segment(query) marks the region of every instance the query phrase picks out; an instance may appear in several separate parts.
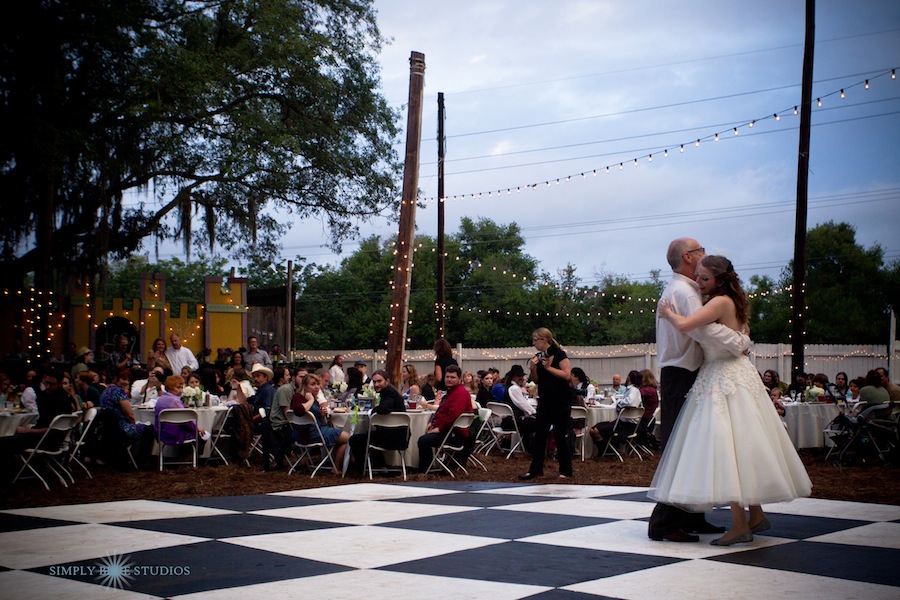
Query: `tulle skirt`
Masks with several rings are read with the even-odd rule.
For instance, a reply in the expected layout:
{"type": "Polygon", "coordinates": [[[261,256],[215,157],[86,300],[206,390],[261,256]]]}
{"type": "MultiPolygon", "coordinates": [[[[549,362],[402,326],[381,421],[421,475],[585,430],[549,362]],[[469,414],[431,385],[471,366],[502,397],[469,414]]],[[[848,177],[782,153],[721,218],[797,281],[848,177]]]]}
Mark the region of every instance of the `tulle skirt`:
{"type": "Polygon", "coordinates": [[[677,420],[648,493],[649,498],[694,512],[703,512],[715,506],[736,502],[744,506],[786,501],[810,495],[812,484],[795,449],[752,364],[744,357],[715,360],[704,364],[677,420]]]}

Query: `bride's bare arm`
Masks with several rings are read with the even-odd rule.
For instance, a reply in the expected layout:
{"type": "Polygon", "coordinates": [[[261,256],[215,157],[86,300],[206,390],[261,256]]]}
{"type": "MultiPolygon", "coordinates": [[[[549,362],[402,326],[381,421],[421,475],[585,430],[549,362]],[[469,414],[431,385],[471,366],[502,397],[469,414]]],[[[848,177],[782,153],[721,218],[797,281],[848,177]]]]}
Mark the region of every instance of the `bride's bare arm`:
{"type": "Polygon", "coordinates": [[[725,296],[715,296],[699,309],[687,317],[675,313],[668,301],[663,301],[658,308],[660,316],[670,321],[680,332],[685,333],[707,324],[713,323],[725,317],[730,306],[734,307],[733,302],[725,296]]]}

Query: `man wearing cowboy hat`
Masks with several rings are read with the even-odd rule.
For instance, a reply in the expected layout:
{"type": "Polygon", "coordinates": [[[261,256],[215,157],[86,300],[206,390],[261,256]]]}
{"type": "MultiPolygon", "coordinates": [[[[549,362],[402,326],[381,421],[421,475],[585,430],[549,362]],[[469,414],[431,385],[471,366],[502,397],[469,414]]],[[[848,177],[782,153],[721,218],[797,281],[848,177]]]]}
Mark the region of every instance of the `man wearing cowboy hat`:
{"type": "Polygon", "coordinates": [[[256,393],[247,400],[254,408],[254,421],[262,437],[263,457],[263,469],[267,472],[270,468],[270,456],[275,447],[270,417],[272,409],[272,404],[275,394],[275,389],[271,382],[274,374],[272,370],[260,363],[255,363],[250,374],[257,389],[256,393]]]}
{"type": "Polygon", "coordinates": [[[76,379],[79,373],[89,370],[88,364],[93,360],[93,353],[90,348],[86,347],[79,348],[75,359],[75,363],[72,367],[71,372],[72,380],[76,379]]]}

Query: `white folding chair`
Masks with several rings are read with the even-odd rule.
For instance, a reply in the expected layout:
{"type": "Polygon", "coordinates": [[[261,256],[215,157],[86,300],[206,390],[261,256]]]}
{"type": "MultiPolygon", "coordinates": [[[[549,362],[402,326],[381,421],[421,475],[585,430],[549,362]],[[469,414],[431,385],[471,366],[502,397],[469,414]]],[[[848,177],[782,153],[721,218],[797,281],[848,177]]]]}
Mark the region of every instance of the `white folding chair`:
{"type": "Polygon", "coordinates": [[[636,430],[629,436],[619,436],[619,426],[623,420],[628,419],[640,418],[643,414],[643,408],[637,407],[625,407],[619,413],[615,422],[606,448],[602,454],[601,458],[613,453],[617,456],[620,461],[624,462],[624,458],[615,445],[616,439],[623,439],[629,447],[629,449],[635,452],[640,458],[640,454],[631,442],[636,436],[636,430]]]}
{"type": "MultiPolygon", "coordinates": [[[[374,478],[370,454],[371,450],[379,451],[383,453],[391,451],[397,452],[400,458],[403,480],[406,481],[407,477],[405,459],[405,452],[408,448],[411,432],[410,416],[404,412],[394,412],[386,414],[373,414],[370,419],[365,456],[365,465],[368,470],[370,480],[374,478]],[[382,429],[406,432],[402,445],[377,444],[372,442],[372,434],[374,429],[382,429]]],[[[393,470],[384,466],[384,471],[393,470]]]]}
{"type": "Polygon", "coordinates": [[[48,483],[36,468],[39,460],[57,477],[64,487],[68,487],[64,474],[74,485],[74,479],[65,467],[57,458],[67,453],[68,449],[68,437],[80,419],[80,413],[57,415],[40,438],[36,446],[32,448],[27,448],[18,456],[22,462],[22,466],[11,483],[15,483],[27,469],[41,481],[46,489],[50,490],[48,483]]]}
{"type": "Polygon", "coordinates": [[[73,462],[79,466],[84,470],[88,477],[92,479],[92,475],[87,467],[81,459],[81,452],[98,411],[97,407],[91,407],[84,415],[82,421],[83,428],[80,435],[72,443],[65,463],[70,469],[73,462]]]}
{"type": "MultiPolygon", "coordinates": [[[[487,473],[487,467],[475,454],[485,447],[485,443],[482,441],[486,431],[490,433],[491,426],[492,410],[488,408],[478,408],[478,414],[482,421],[481,425],[475,435],[475,440],[472,449],[467,458],[467,462],[471,463],[482,468],[487,473]]],[[[487,443],[492,443],[492,439],[487,443]]]]}
{"type": "Polygon", "coordinates": [[[580,432],[575,431],[576,444],[580,439],[580,449],[581,461],[584,462],[586,449],[586,443],[584,431],[587,427],[587,408],[580,406],[571,406],[570,419],[584,419],[585,426],[581,430],[580,432]]]}
{"type": "Polygon", "coordinates": [[[510,449],[506,456],[507,460],[511,457],[513,453],[522,448],[522,438],[518,428],[518,424],[513,409],[505,403],[490,402],[486,405],[491,410],[494,417],[499,417],[499,421],[497,425],[491,428],[491,432],[494,439],[490,446],[486,448],[485,457],[495,447],[502,452],[500,448],[500,442],[505,438],[509,438],[510,442],[510,449]],[[501,425],[504,417],[510,417],[513,425],[513,430],[504,430],[501,425]]]}
{"type": "MultiPolygon", "coordinates": [[[[158,416],[158,420],[159,426],[156,430],[156,436],[158,445],[159,461],[159,469],[162,473],[164,469],[164,459],[165,449],[167,445],[161,440],[161,433],[163,424],[173,424],[180,425],[193,422],[196,429],[198,421],[198,412],[194,409],[186,409],[176,408],[162,410],[158,416]]],[[[198,455],[198,440],[196,432],[194,438],[175,444],[167,444],[171,447],[177,447],[187,445],[191,447],[192,461],[169,461],[169,465],[178,464],[190,464],[195,468],[197,467],[198,455]]]]}
{"type": "Polygon", "coordinates": [[[457,461],[453,455],[453,452],[459,452],[465,450],[465,438],[460,437],[460,441],[456,443],[451,443],[450,438],[456,429],[468,429],[474,421],[474,413],[467,412],[460,415],[448,430],[439,446],[435,448],[433,458],[425,472],[427,474],[434,470],[439,471],[442,469],[455,478],[453,470],[448,467],[447,462],[451,462],[464,472],[468,473],[464,466],[457,461]],[[435,468],[436,463],[441,469],[435,468]]]}
{"type": "Polygon", "coordinates": [[[234,406],[228,406],[226,411],[219,411],[210,432],[211,437],[210,441],[211,447],[207,463],[217,459],[221,459],[225,465],[230,464],[219,446],[220,443],[230,441],[232,436],[225,430],[226,424],[231,417],[234,406]]]}
{"type": "Polygon", "coordinates": [[[292,465],[288,473],[291,474],[300,465],[305,457],[310,461],[310,466],[314,462],[311,455],[311,450],[318,449],[320,453],[321,459],[312,470],[311,478],[315,476],[318,471],[326,462],[330,462],[332,469],[336,471],[337,469],[330,450],[325,444],[318,421],[313,414],[307,413],[300,416],[295,415],[292,411],[288,411],[290,420],[293,426],[298,427],[314,427],[318,433],[318,437],[319,441],[315,442],[310,441],[306,442],[294,441],[294,447],[300,449],[300,453],[297,459],[292,465]]]}

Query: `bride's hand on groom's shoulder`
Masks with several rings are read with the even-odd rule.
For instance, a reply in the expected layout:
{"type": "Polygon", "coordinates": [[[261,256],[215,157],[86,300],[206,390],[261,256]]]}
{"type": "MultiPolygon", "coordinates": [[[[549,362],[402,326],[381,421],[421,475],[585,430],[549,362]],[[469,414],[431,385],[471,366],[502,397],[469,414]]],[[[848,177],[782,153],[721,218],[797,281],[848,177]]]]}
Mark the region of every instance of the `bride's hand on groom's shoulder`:
{"type": "Polygon", "coordinates": [[[669,300],[661,300],[658,305],[658,311],[660,316],[667,319],[671,316],[677,314],[673,309],[671,304],[669,300]]]}

